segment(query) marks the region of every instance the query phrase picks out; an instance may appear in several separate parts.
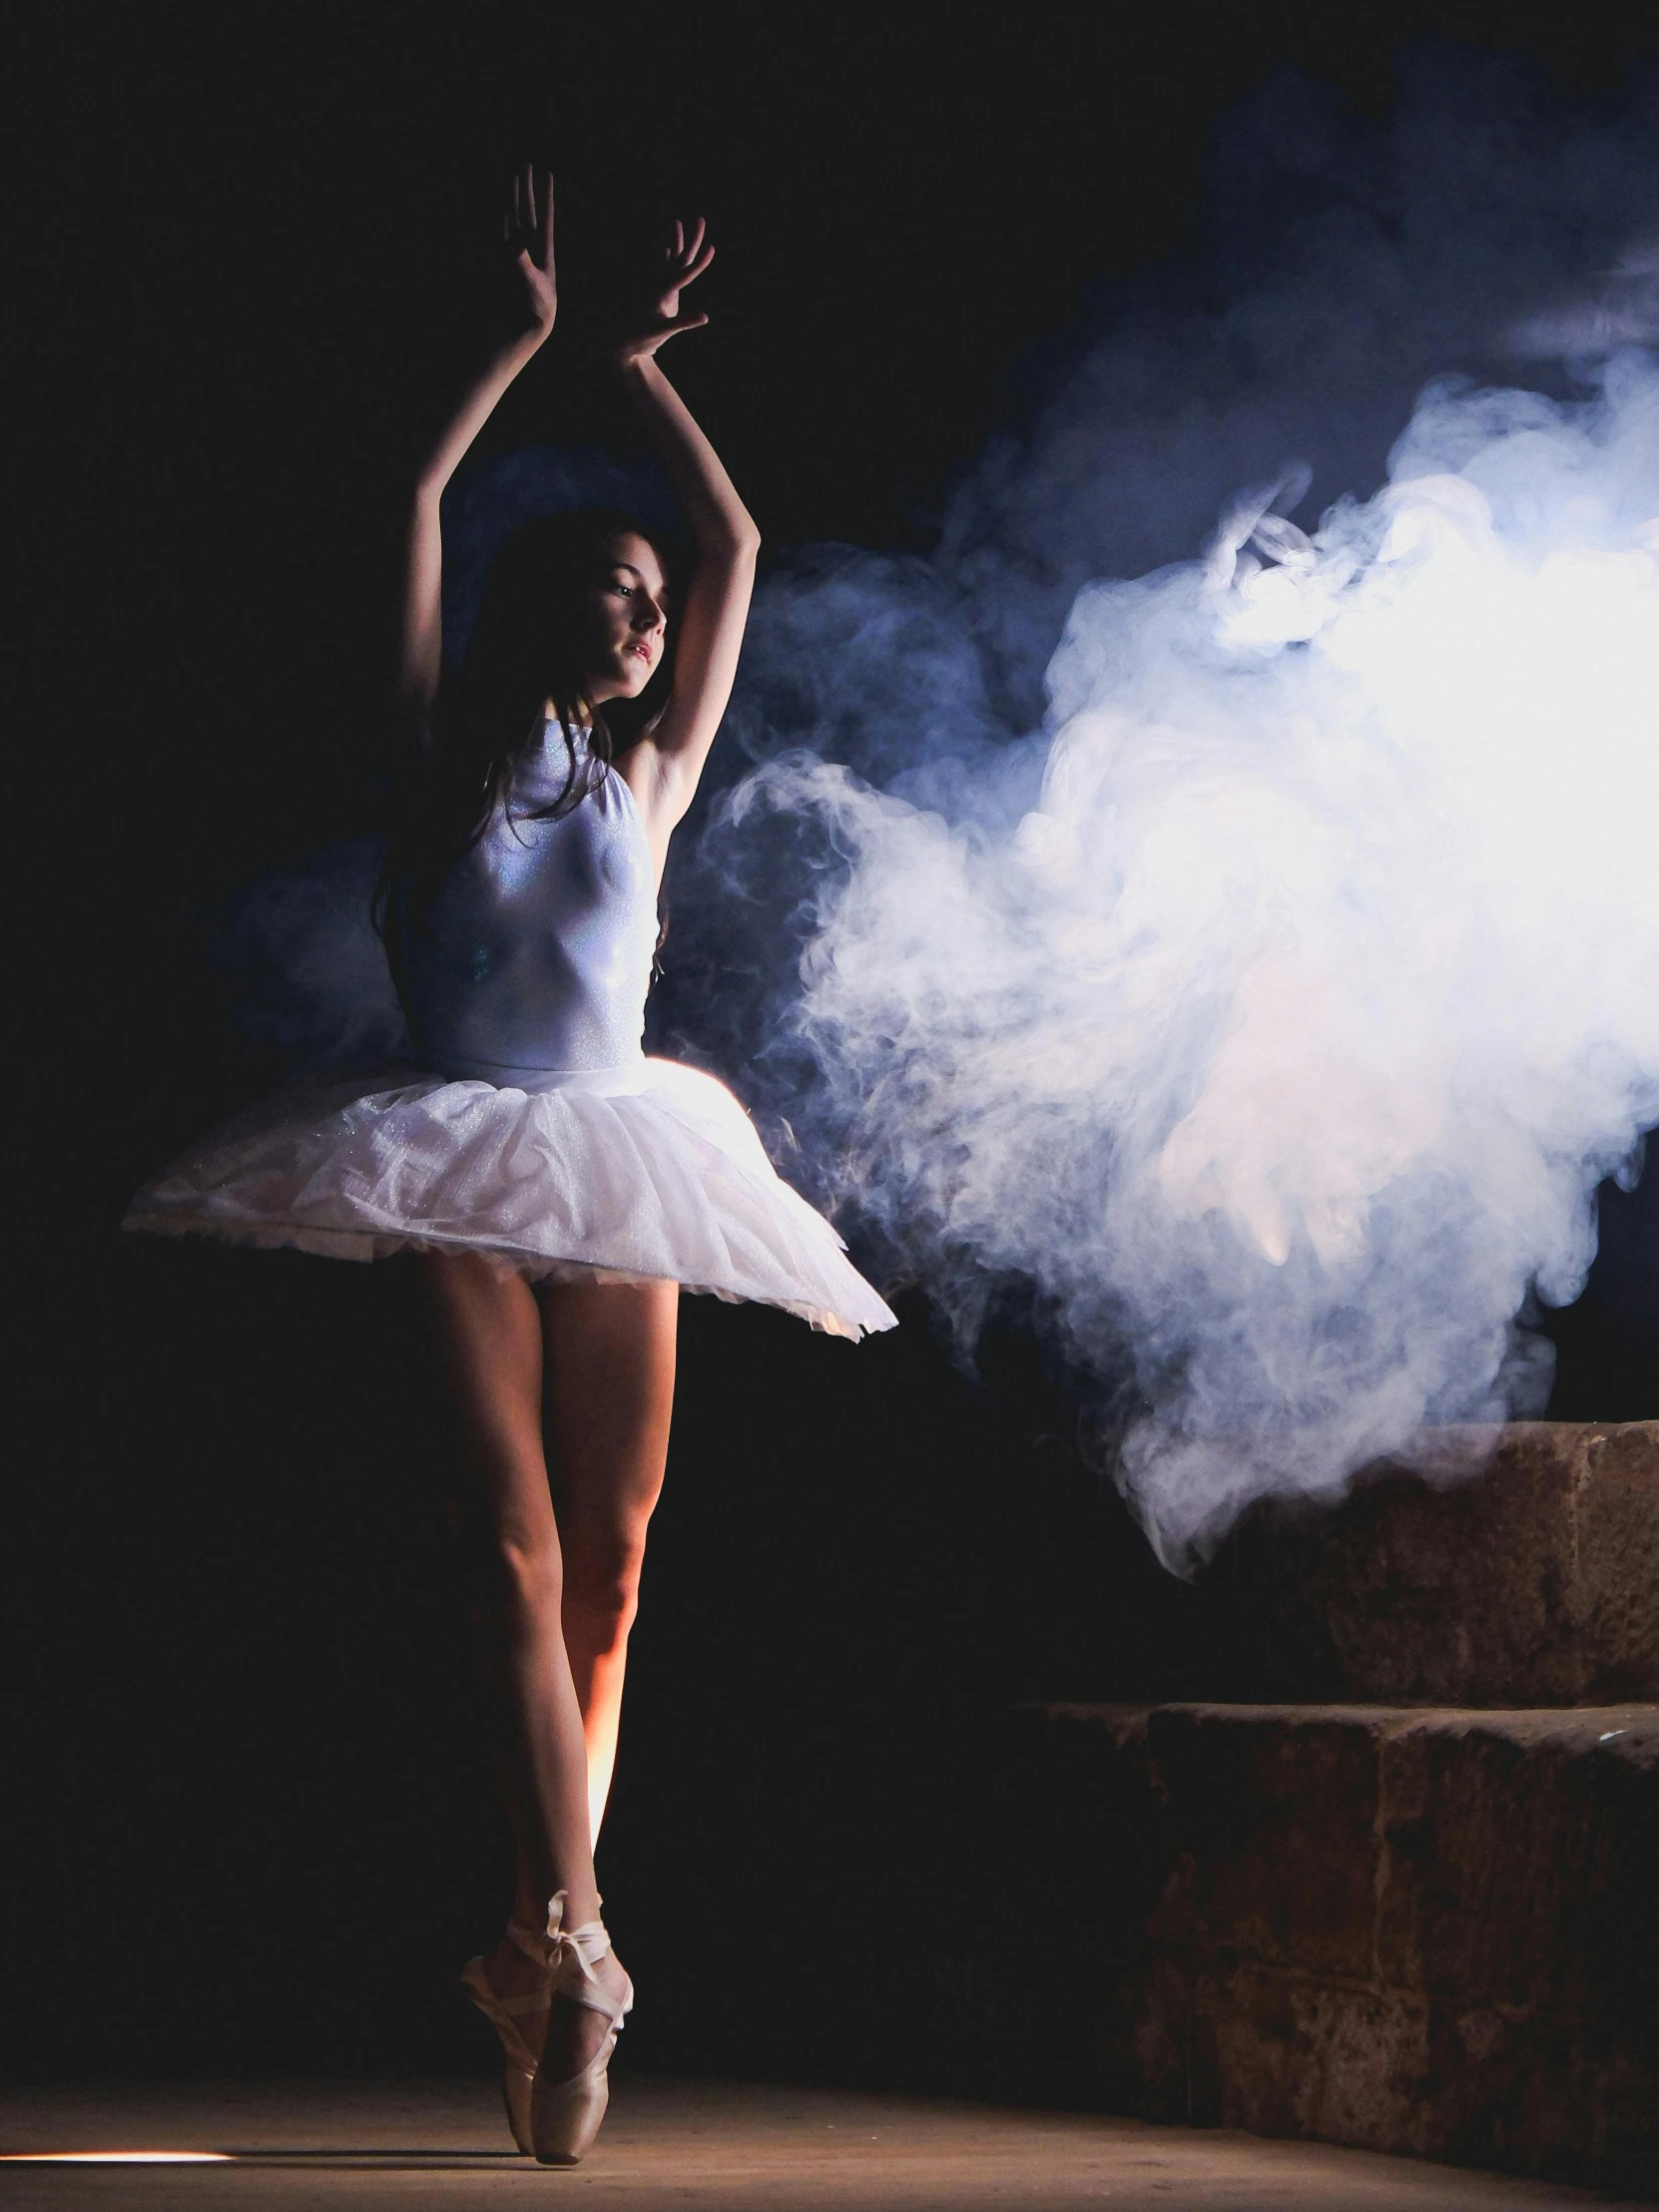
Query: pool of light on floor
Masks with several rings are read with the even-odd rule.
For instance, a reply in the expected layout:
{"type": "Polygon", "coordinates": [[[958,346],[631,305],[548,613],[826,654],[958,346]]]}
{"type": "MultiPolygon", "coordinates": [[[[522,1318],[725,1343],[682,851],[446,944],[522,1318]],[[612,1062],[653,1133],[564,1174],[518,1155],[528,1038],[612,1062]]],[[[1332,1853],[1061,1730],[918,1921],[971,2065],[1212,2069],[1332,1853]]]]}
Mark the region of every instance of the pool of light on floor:
{"type": "Polygon", "coordinates": [[[177,2164],[235,2162],[233,2154],[191,2150],[147,2149],[143,2150],[83,2150],[0,2153],[0,2162],[107,2164],[177,2164]]]}

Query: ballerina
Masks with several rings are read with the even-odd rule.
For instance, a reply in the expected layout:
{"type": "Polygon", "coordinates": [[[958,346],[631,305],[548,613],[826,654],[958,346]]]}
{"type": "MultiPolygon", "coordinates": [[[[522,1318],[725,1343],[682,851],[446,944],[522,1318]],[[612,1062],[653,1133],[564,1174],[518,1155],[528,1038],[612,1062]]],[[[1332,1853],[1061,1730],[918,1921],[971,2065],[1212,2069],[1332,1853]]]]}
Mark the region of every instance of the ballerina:
{"type": "Polygon", "coordinates": [[[461,1439],[462,1517],[477,1564],[474,1628],[516,1852],[515,1899],[503,1938],[461,1977],[503,2040],[507,2113],[516,2143],[546,2164],[575,2164],[593,2140],[606,2107],[606,2066],[633,1992],[602,1923],[592,1856],[614,1769],[626,1655],[648,1524],[663,1479],[673,1397],[679,1289],[773,1303],[847,1338],[892,1326],[893,1315],[850,1265],[832,1228],[776,1175],[746,1114],[713,1077],[642,1052],[644,1004],[658,942],[657,898],[672,834],[691,803],[730,696],[751,596],[760,535],[713,449],[657,362],[664,341],[707,321],[680,298],[714,257],[702,223],[675,232],[652,307],[614,346],[615,365],[675,485],[695,542],[696,564],[677,607],[660,546],[628,517],[585,510],[528,524],[497,556],[465,654],[446,660],[441,629],[441,493],[497,402],[553,331],[557,309],[551,177],[526,168],[515,181],[508,227],[524,322],[469,388],[416,485],[400,681],[418,756],[413,799],[391,842],[381,918],[418,1066],[301,1097],[284,1093],[200,1142],[138,1194],[126,1226],[364,1260],[418,1254],[461,1439]]]}

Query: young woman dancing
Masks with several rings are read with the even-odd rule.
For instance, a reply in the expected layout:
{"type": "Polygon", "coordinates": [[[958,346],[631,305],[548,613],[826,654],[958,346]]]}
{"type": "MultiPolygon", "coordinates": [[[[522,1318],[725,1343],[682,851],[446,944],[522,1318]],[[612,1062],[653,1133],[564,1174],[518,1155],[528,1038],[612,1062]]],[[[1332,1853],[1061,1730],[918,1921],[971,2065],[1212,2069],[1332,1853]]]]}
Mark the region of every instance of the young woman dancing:
{"type": "Polygon", "coordinates": [[[680,299],[713,257],[701,225],[676,235],[653,307],[614,347],[615,364],[680,494],[697,553],[682,605],[675,606],[659,545],[624,517],[585,511],[529,525],[499,555],[463,656],[446,660],[440,626],[440,494],[502,395],[553,330],[556,308],[551,178],[524,171],[509,220],[526,321],[470,388],[417,485],[412,518],[402,682],[420,753],[414,799],[390,848],[383,926],[419,1069],[270,1103],[198,1145],[139,1194],[127,1226],[363,1259],[417,1252],[459,1420],[465,1525],[477,1567],[474,1627],[518,1861],[513,1909],[502,1940],[462,1978],[502,2037],[508,2117],[520,2148],[553,2165],[579,2160],[604,2116],[608,2059],[633,1992],[600,1919],[591,1852],[611,1784],[628,1639],[649,1519],[663,1479],[674,1382],[679,1287],[773,1303],[849,1338],[893,1323],[827,1223],[776,1176],[742,1107],[708,1075],[642,1054],[643,1009],[658,939],[657,898],[671,834],[688,808],[731,694],[760,538],[720,461],[656,361],[664,341],[707,320],[680,299]]]}

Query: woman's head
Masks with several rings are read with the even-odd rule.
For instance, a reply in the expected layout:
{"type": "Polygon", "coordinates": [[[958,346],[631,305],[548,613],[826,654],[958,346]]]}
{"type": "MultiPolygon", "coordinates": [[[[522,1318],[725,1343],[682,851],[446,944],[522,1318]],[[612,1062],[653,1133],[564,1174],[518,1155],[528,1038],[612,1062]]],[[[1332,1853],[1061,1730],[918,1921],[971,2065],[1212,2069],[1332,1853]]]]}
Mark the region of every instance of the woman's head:
{"type": "Polygon", "coordinates": [[[626,525],[611,531],[595,549],[597,557],[592,580],[582,597],[583,683],[589,705],[640,697],[663,662],[667,639],[668,583],[661,556],[652,541],[637,529],[626,525]]]}
{"type": "MultiPolygon", "coordinates": [[[[609,510],[584,508],[542,518],[516,531],[502,548],[488,576],[476,623],[451,688],[465,721],[520,726],[551,711],[566,723],[592,723],[606,704],[640,701],[663,666],[667,634],[668,582],[664,558],[654,539],[629,518],[609,510]]],[[[625,727],[640,718],[623,715],[625,727]]]]}

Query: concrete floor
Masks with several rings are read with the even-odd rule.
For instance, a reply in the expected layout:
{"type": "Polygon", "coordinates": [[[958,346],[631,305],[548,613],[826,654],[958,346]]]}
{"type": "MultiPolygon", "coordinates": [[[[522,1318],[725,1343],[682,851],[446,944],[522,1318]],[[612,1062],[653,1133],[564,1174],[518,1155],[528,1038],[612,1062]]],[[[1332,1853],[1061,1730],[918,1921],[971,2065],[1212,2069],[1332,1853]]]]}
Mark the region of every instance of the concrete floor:
{"type": "Polygon", "coordinates": [[[1612,2203],[1587,2192],[1337,2149],[1071,2114],[1049,2114],[824,2091],[621,2077],[599,2146],[577,2171],[544,2171],[513,2153],[490,2083],[193,2085],[16,2091],[0,2096],[0,2204],[7,2208],[179,2207],[188,2212],[255,2206],[384,2208],[576,2199],[591,2212],[626,2207],[632,2212],[973,2212],[976,2207],[1031,2205],[1058,2212],[1110,2202],[1115,2212],[1192,2207],[1229,2211],[1499,2212],[1612,2203]],[[228,2161],[177,2163],[35,2161],[27,2153],[148,2150],[229,2153],[228,2161]]]}

